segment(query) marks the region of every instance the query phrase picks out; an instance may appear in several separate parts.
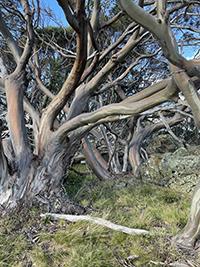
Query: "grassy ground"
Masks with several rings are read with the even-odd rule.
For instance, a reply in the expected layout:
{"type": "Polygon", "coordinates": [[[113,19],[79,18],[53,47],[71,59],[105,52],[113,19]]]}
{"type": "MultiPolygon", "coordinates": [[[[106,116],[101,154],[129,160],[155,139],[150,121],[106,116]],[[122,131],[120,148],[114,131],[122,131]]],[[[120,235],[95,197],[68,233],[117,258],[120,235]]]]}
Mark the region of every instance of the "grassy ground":
{"type": "MultiPolygon", "coordinates": [[[[61,220],[59,222],[53,221],[49,218],[45,220],[41,220],[39,216],[40,211],[34,208],[22,215],[18,214],[0,221],[0,267],[7,266],[23,267],[27,266],[48,267],[62,267],[67,266],[72,267],[89,267],[144,266],[170,266],[169,263],[180,262],[200,267],[200,263],[197,250],[196,253],[188,251],[186,255],[181,251],[171,245],[171,237],[177,233],[186,224],[190,208],[190,196],[183,194],[180,192],[152,185],[136,182],[129,177],[104,183],[99,181],[89,173],[88,175],[81,176],[70,170],[69,179],[65,185],[70,198],[79,203],[85,206],[90,206],[94,208],[91,215],[109,220],[114,223],[133,228],[145,229],[154,233],[151,235],[128,235],[121,232],[114,231],[102,226],[92,223],[80,221],[75,223],[71,223],[61,220]],[[161,262],[166,265],[157,264],[152,262],[161,262]]],[[[81,171],[85,171],[85,166],[78,165],[75,170],[81,171]]]]}

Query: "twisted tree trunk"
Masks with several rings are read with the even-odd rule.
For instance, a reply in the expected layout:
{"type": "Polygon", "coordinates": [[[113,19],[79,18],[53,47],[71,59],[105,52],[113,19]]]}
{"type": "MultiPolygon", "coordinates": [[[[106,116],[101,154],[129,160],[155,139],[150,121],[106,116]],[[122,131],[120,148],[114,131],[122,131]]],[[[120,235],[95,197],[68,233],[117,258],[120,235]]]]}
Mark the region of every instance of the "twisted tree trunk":
{"type": "Polygon", "coordinates": [[[0,154],[0,179],[0,188],[1,192],[0,197],[0,204],[4,211],[3,214],[5,214],[16,208],[20,203],[28,207],[33,201],[38,200],[45,204],[48,210],[56,212],[60,212],[74,214],[81,214],[85,212],[85,208],[75,203],[68,198],[61,185],[64,178],[66,178],[66,167],[71,159],[71,155],[74,151],[74,143],[72,148],[71,143],[65,144],[65,148],[51,145],[47,148],[43,155],[43,157],[33,156],[28,166],[19,169],[16,164],[15,158],[11,158],[12,153],[10,153],[10,143],[7,139],[7,142],[4,142],[4,146],[0,143],[1,147],[0,154]],[[8,157],[4,154],[4,148],[7,153],[8,157]]]}
{"type": "Polygon", "coordinates": [[[173,236],[173,241],[181,247],[186,248],[192,248],[194,247],[197,240],[198,236],[200,232],[200,186],[200,182],[198,182],[198,183],[195,187],[194,192],[192,198],[192,200],[190,212],[190,216],[186,226],[174,237],[173,236]]]}

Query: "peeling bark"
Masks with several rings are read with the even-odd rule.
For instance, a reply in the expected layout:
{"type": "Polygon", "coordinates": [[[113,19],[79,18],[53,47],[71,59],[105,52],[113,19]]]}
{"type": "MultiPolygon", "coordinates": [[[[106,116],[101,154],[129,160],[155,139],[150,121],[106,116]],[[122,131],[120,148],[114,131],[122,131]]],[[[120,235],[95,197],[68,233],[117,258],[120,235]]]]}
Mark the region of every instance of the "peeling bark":
{"type": "Polygon", "coordinates": [[[5,191],[7,190],[9,177],[7,161],[3,150],[2,141],[0,137],[0,192],[5,191]]]}

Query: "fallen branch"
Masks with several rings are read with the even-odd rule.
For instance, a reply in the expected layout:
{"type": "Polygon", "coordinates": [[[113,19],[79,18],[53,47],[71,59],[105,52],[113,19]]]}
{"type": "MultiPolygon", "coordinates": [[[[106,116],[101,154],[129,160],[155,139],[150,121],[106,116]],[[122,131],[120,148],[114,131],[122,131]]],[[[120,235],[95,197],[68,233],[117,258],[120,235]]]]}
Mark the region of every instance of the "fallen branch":
{"type": "Polygon", "coordinates": [[[55,220],[62,219],[72,222],[81,221],[81,220],[94,222],[101,225],[116,231],[120,231],[125,233],[128,234],[134,234],[138,235],[143,234],[150,234],[150,232],[142,229],[135,229],[127,227],[120,225],[115,224],[107,220],[101,218],[89,216],[90,215],[72,215],[60,214],[50,213],[46,213],[40,215],[41,218],[45,218],[50,217],[55,220]]]}
{"type": "Polygon", "coordinates": [[[163,262],[148,261],[144,263],[143,266],[146,267],[144,266],[149,266],[149,263],[152,264],[160,266],[165,266],[180,267],[190,267],[190,266],[183,263],[179,263],[177,262],[173,263],[169,263],[167,264],[163,262]]]}

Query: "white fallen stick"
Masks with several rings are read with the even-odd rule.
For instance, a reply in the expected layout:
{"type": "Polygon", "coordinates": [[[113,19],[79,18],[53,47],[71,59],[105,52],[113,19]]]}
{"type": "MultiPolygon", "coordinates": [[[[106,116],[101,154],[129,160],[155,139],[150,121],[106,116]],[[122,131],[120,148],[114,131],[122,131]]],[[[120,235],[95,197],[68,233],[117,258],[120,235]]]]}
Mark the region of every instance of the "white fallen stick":
{"type": "MultiPolygon", "coordinates": [[[[173,263],[169,263],[167,266],[178,267],[190,267],[190,266],[183,263],[180,263],[177,262],[173,263]]],[[[166,266],[166,265],[166,263],[160,262],[151,261],[147,261],[145,265],[145,267],[147,263],[153,263],[151,264],[162,266],[160,265],[166,266]]]]}
{"type": "Polygon", "coordinates": [[[135,229],[127,227],[120,225],[115,224],[107,220],[101,218],[95,217],[93,217],[89,215],[74,215],[60,214],[50,213],[40,214],[41,219],[42,218],[46,218],[50,216],[51,218],[56,220],[61,219],[63,219],[72,222],[80,221],[82,220],[87,221],[94,222],[100,225],[104,226],[113,230],[118,231],[124,232],[124,233],[133,235],[134,234],[138,235],[143,234],[150,234],[150,232],[142,229],[135,229]]]}

